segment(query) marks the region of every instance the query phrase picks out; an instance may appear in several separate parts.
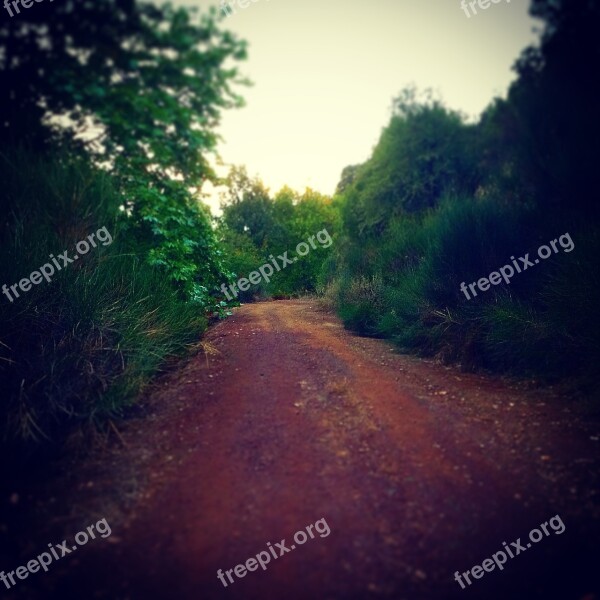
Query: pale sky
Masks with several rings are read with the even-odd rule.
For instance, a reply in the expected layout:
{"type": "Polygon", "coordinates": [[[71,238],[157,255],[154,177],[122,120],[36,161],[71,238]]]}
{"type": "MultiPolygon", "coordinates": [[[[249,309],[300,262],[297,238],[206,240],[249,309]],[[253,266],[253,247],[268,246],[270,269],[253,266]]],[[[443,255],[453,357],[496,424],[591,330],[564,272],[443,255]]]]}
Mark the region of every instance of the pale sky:
{"type": "MultiPolygon", "coordinates": [[[[249,58],[239,64],[242,74],[255,82],[253,87],[240,89],[248,104],[245,108],[224,112],[219,133],[224,139],[218,150],[226,164],[246,165],[250,175],[258,175],[274,193],[285,184],[301,192],[308,186],[325,194],[332,194],[345,166],[366,161],[389,119],[392,98],[405,86],[413,83],[420,89],[433,88],[449,107],[476,118],[495,96],[504,96],[515,75],[511,67],[523,48],[539,37],[532,31],[536,24],[527,14],[529,2],[525,0],[502,0],[468,18],[457,0],[229,0],[236,12],[223,21],[223,26],[249,42],[249,58]]],[[[201,10],[217,2],[208,0],[174,0],[175,5],[197,6],[201,10]]],[[[209,203],[214,210],[219,204],[213,197],[209,203]]]]}

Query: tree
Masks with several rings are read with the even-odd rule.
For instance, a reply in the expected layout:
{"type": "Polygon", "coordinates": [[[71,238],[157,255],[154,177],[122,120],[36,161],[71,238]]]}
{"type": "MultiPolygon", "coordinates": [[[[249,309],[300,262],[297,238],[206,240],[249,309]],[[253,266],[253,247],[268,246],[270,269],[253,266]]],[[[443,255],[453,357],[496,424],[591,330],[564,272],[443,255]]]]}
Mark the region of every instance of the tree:
{"type": "Polygon", "coordinates": [[[349,165],[343,168],[340,179],[336,187],[336,194],[340,194],[344,192],[346,188],[354,182],[357,173],[360,165],[349,165]]]}
{"type": "Polygon", "coordinates": [[[344,200],[346,223],[349,228],[357,233],[382,231],[390,217],[405,213],[417,212],[436,207],[444,194],[461,193],[473,194],[479,182],[476,156],[474,150],[476,135],[475,126],[465,124],[460,114],[447,110],[440,102],[429,100],[415,100],[413,90],[409,89],[401,93],[395,101],[394,113],[388,126],[383,132],[369,160],[354,171],[352,183],[345,184],[344,200]]]}
{"type": "Polygon", "coordinates": [[[223,219],[227,226],[234,231],[248,236],[257,248],[261,248],[267,239],[274,225],[273,210],[273,203],[269,195],[269,191],[259,178],[250,179],[245,168],[233,166],[225,182],[228,191],[222,196],[223,219]]]}
{"type": "Polygon", "coordinates": [[[519,153],[519,174],[522,185],[535,190],[537,202],[553,208],[597,211],[600,207],[590,196],[590,191],[600,187],[600,176],[596,158],[600,152],[600,122],[597,105],[597,82],[600,65],[600,6],[598,2],[586,0],[533,0],[530,13],[545,22],[541,45],[525,49],[515,66],[520,78],[511,86],[504,115],[510,114],[511,127],[521,141],[521,145],[515,148],[519,153]]]}
{"type": "Polygon", "coordinates": [[[217,28],[212,12],[193,24],[190,12],[166,5],[161,8],[128,0],[66,0],[57,4],[43,3],[3,21],[0,28],[0,102],[2,109],[2,139],[26,141],[34,145],[67,138],[75,139],[91,153],[134,177],[140,167],[162,178],[182,177],[187,184],[198,185],[211,173],[202,155],[205,151],[214,149],[217,140],[213,130],[218,121],[220,109],[240,105],[242,101],[231,89],[230,84],[239,80],[236,69],[223,69],[228,58],[241,59],[245,57],[245,45],[232,35],[217,28]],[[63,117],[62,125],[49,117],[63,117]],[[71,125],[64,127],[65,118],[71,125]]]}
{"type": "Polygon", "coordinates": [[[245,43],[218,28],[214,9],[194,23],[187,9],[137,3],[133,0],[62,0],[59,4],[41,3],[0,24],[0,105],[2,112],[1,135],[5,143],[24,142],[41,153],[58,147],[81,150],[116,176],[133,231],[148,247],[148,260],[167,272],[189,296],[207,303],[210,280],[225,278],[207,215],[194,198],[205,180],[215,178],[206,157],[215,150],[217,137],[214,131],[222,109],[241,106],[241,98],[232,91],[232,83],[243,83],[235,68],[225,68],[226,61],[243,59],[246,54],[245,43]]]}

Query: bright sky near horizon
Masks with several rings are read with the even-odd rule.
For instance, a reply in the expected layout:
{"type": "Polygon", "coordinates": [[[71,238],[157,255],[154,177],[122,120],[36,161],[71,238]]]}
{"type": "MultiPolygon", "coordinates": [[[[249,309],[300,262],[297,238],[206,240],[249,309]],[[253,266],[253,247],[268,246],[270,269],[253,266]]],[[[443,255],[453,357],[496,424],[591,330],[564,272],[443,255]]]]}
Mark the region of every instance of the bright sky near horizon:
{"type": "MultiPolygon", "coordinates": [[[[219,132],[223,139],[218,151],[226,164],[246,165],[250,175],[258,175],[274,193],[285,184],[302,192],[306,186],[331,195],[345,166],[366,161],[389,119],[392,98],[405,86],[414,83],[419,89],[432,88],[450,108],[476,118],[495,96],[504,96],[515,75],[511,68],[522,49],[539,38],[532,30],[537,23],[528,16],[528,0],[502,0],[468,17],[457,0],[240,0],[247,7],[241,8],[236,0],[229,0],[235,11],[221,25],[249,42],[249,59],[238,64],[242,74],[253,81],[254,87],[239,89],[248,106],[224,112],[219,132]]],[[[214,0],[174,0],[175,5],[197,6],[203,12],[214,0]]],[[[219,204],[214,194],[208,202],[214,210],[219,204]]]]}

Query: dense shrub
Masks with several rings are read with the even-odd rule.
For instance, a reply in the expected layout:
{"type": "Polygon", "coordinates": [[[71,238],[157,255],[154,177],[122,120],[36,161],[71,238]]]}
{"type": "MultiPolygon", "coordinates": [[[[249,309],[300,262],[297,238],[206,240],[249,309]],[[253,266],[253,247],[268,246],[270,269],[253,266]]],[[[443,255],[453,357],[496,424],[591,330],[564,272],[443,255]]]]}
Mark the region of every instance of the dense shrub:
{"type": "Polygon", "coordinates": [[[0,178],[3,182],[0,268],[2,285],[16,283],[64,251],[71,257],[76,254],[75,244],[105,226],[114,241],[109,245],[100,245],[53,275],[52,282],[43,281],[11,302],[4,294],[0,298],[0,374],[3,396],[0,418],[3,436],[8,440],[61,440],[71,432],[88,424],[99,424],[123,412],[168,357],[179,354],[198,338],[208,322],[201,304],[192,302],[174,286],[159,267],[149,265],[145,247],[137,245],[135,236],[130,235],[128,218],[119,208],[121,200],[109,177],[82,163],[59,159],[45,160],[22,151],[0,155],[0,178]]]}
{"type": "Polygon", "coordinates": [[[450,198],[438,210],[417,216],[393,219],[386,231],[377,236],[367,237],[337,258],[340,272],[331,282],[341,317],[348,326],[362,333],[393,338],[403,349],[461,362],[466,367],[480,366],[523,374],[536,373],[554,377],[572,374],[584,374],[598,357],[597,341],[599,332],[595,312],[599,302],[598,235],[593,227],[573,220],[568,226],[560,220],[528,208],[510,208],[498,202],[450,198]],[[460,288],[461,282],[475,282],[511,262],[511,256],[535,255],[538,246],[567,232],[576,246],[570,253],[560,252],[512,278],[509,284],[503,283],[467,300],[460,288]]]}

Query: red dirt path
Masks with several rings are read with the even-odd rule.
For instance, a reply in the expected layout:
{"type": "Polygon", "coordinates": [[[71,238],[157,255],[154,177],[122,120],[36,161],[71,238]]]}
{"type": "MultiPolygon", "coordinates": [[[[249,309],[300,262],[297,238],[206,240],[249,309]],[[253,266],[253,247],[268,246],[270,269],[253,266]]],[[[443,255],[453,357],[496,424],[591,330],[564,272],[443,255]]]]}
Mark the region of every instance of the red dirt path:
{"type": "Polygon", "coordinates": [[[121,430],[122,444],[102,455],[71,498],[72,534],[104,515],[112,526],[112,535],[55,564],[54,575],[44,574],[47,597],[115,598],[240,599],[373,598],[416,599],[477,598],[592,598],[598,587],[593,575],[599,528],[597,429],[585,424],[555,391],[486,376],[460,373],[459,369],[400,355],[387,342],[357,337],[345,331],[338,320],[315,302],[306,300],[248,304],[210,330],[205,339],[219,354],[201,354],[165,378],[147,401],[149,416],[134,420],[121,430]],[[551,535],[464,590],[453,579],[454,570],[466,571],[519,537],[525,542],[529,531],[559,513],[567,529],[562,535],[551,535]],[[330,536],[311,539],[275,561],[225,587],[217,580],[217,569],[229,570],[284,538],[290,547],[293,534],[322,518],[330,525],[330,536]],[[50,591],[49,586],[60,585],[60,593],[50,591]]]}

